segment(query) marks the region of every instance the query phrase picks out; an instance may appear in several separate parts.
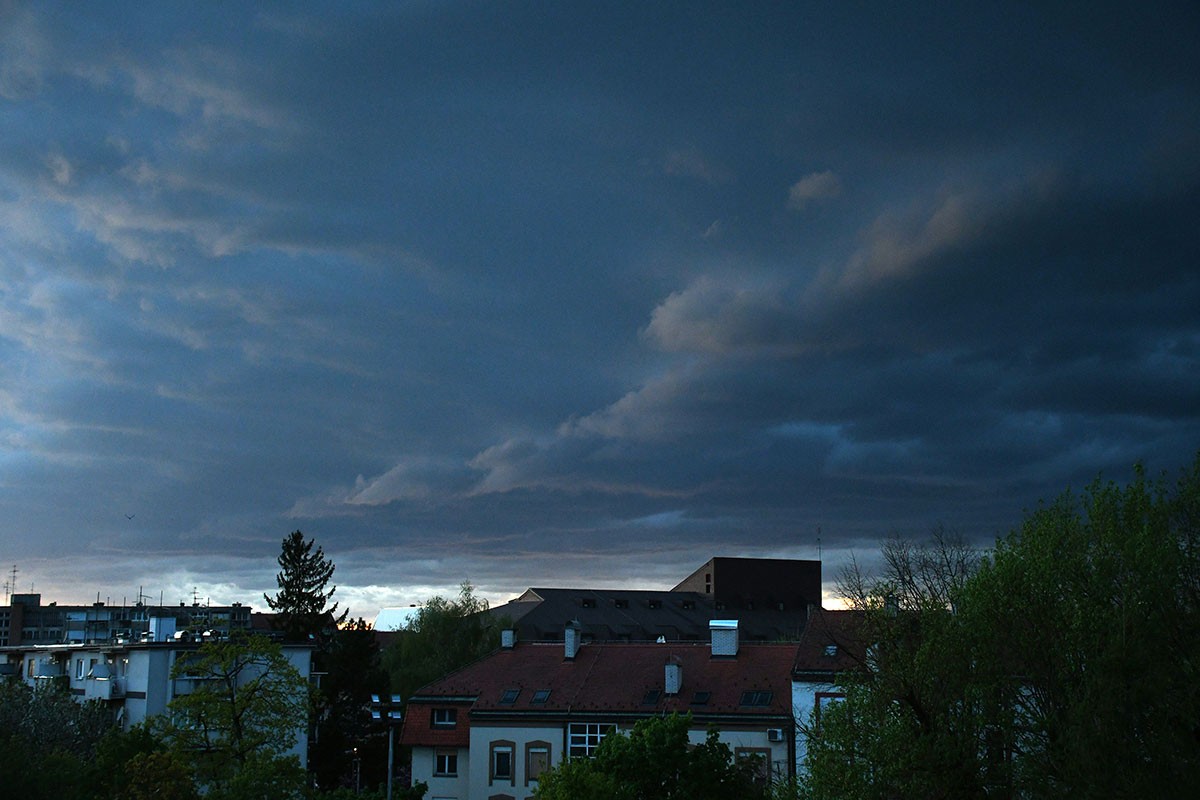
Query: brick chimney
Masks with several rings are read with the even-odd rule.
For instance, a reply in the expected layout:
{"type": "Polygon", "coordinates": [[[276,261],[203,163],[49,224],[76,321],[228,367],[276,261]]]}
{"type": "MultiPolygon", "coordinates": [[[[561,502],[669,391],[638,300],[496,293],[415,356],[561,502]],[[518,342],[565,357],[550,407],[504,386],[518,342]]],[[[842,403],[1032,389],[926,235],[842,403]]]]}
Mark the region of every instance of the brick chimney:
{"type": "Polygon", "coordinates": [[[710,620],[710,625],[712,656],[718,656],[733,657],[737,655],[739,647],[738,620],[710,620]]]}
{"type": "Polygon", "coordinates": [[[564,634],[564,655],[566,660],[573,660],[578,652],[581,642],[581,626],[579,620],[573,620],[567,623],[564,634]]]}

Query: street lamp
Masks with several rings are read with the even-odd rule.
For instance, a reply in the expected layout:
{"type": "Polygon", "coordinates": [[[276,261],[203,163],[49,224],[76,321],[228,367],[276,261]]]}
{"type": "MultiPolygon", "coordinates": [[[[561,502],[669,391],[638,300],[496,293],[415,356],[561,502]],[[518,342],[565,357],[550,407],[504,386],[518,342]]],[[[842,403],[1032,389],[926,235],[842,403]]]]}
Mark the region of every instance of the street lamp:
{"type": "Polygon", "coordinates": [[[371,694],[371,719],[387,723],[388,729],[387,800],[392,800],[392,793],[394,766],[394,735],[395,727],[402,721],[402,699],[400,695],[392,694],[388,700],[377,694],[371,694]]]}

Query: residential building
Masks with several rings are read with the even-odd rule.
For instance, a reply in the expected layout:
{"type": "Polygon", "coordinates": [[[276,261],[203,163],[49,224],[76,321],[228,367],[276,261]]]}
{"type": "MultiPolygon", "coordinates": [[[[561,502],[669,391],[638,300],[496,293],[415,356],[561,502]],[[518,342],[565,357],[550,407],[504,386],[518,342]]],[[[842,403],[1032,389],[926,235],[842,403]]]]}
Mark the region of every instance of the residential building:
{"type": "Polygon", "coordinates": [[[799,771],[805,769],[808,737],[820,735],[821,714],[830,704],[841,701],[845,696],[837,681],[840,674],[863,667],[866,651],[862,635],[864,616],[862,612],[843,610],[821,610],[813,613],[797,647],[792,673],[792,702],[797,725],[796,744],[796,759],[799,771]]]}
{"type": "MultiPolygon", "coordinates": [[[[96,700],[108,705],[116,719],[125,729],[167,711],[171,699],[194,690],[194,680],[170,677],[175,662],[196,651],[203,642],[175,636],[174,618],[151,618],[148,622],[148,632],[144,640],[118,642],[23,644],[0,647],[0,679],[19,679],[35,686],[44,682],[57,682],[79,701],[96,700]]],[[[306,681],[310,679],[312,646],[284,644],[282,653],[306,681]]],[[[302,765],[307,763],[307,724],[306,720],[296,731],[297,740],[289,755],[297,755],[302,765]]],[[[247,682],[256,676],[248,670],[240,679],[247,682]]]]}
{"type": "Polygon", "coordinates": [[[8,607],[0,607],[0,647],[13,645],[118,642],[137,641],[149,636],[150,619],[173,619],[176,631],[185,631],[198,636],[205,633],[227,637],[234,631],[251,629],[251,608],[238,603],[228,606],[214,606],[197,602],[175,606],[151,605],[140,602],[130,605],[113,606],[99,601],[89,605],[60,605],[54,602],[42,606],[40,593],[12,594],[8,607]]]}
{"type": "Polygon", "coordinates": [[[564,620],[578,620],[584,641],[654,642],[659,640],[704,642],[708,637],[708,621],[717,618],[738,620],[742,641],[796,641],[804,629],[809,611],[821,605],[821,565],[819,561],[717,557],[709,560],[670,591],[656,591],[616,589],[530,588],[514,600],[490,609],[493,617],[507,619],[520,641],[561,641],[564,620]]]}
{"type": "Polygon", "coordinates": [[[412,779],[427,782],[431,800],[526,800],[536,790],[538,775],[568,757],[590,757],[605,737],[630,730],[638,720],[676,713],[693,713],[692,741],[702,742],[711,722],[738,758],[756,758],[766,777],[792,775],[795,763],[791,673],[796,657],[796,644],[741,642],[737,620],[711,620],[709,641],[649,643],[584,641],[582,625],[573,622],[565,627],[561,643],[518,642],[509,630],[499,651],[420,690],[409,700],[400,740],[412,748],[412,779]]]}

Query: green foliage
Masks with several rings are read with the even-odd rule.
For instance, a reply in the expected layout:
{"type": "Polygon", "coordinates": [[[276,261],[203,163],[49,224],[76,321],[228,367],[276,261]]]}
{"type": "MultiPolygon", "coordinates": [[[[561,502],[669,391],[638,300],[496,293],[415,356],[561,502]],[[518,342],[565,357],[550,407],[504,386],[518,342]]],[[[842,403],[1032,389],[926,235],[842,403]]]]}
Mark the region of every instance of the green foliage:
{"type": "Polygon", "coordinates": [[[1128,487],[1096,482],[1080,496],[1069,493],[1035,511],[964,579],[939,592],[898,593],[896,581],[909,571],[892,569],[878,584],[843,582],[861,588],[870,656],[863,670],[844,679],[846,702],[823,709],[818,731],[815,718],[809,728],[808,767],[800,792],[807,798],[973,797],[1016,796],[1035,798],[1164,796],[1187,795],[1200,779],[1200,485],[1200,458],[1175,486],[1147,479],[1140,467],[1128,487]]]}
{"type": "Polygon", "coordinates": [[[227,780],[210,785],[204,796],[206,800],[304,800],[308,795],[306,788],[306,775],[295,755],[286,757],[264,753],[251,755],[227,780]]]}
{"type": "Polygon", "coordinates": [[[191,798],[195,793],[191,770],[178,755],[167,750],[166,741],[155,735],[147,725],[136,725],[126,731],[113,727],[98,743],[93,764],[95,776],[93,781],[98,797],[137,798],[170,797],[191,798]]]}
{"type": "Polygon", "coordinates": [[[639,721],[629,735],[612,734],[606,737],[592,759],[569,759],[541,776],[535,796],[541,800],[713,800],[766,798],[768,791],[755,780],[757,766],[751,762],[737,762],[728,746],[719,741],[718,731],[710,727],[702,744],[692,745],[687,735],[692,725],[691,714],[667,716],[639,721]]]}
{"type": "MultiPolygon", "coordinates": [[[[160,732],[187,762],[208,792],[239,791],[261,784],[276,786],[284,777],[297,775],[286,767],[284,754],[295,744],[297,732],[306,724],[308,709],[308,684],[282,653],[281,646],[260,635],[239,640],[210,642],[175,662],[171,675],[180,686],[190,684],[191,691],[177,695],[170,703],[168,717],[159,720],[160,732]]],[[[303,773],[297,778],[303,787],[303,773]]]]}
{"type": "Polygon", "coordinates": [[[336,586],[326,590],[335,568],[333,562],[325,557],[322,548],[311,539],[305,540],[303,533],[297,530],[283,539],[278,560],[280,571],[277,575],[278,591],[274,597],[263,594],[268,606],[280,616],[282,629],[292,638],[321,637],[345,621],[348,611],[337,614],[338,603],[326,607],[336,590],[336,586]]]}
{"type": "Polygon", "coordinates": [[[60,685],[48,683],[35,690],[19,680],[0,680],[0,785],[7,796],[36,800],[40,799],[69,800],[90,798],[91,764],[100,742],[114,727],[112,715],[99,703],[76,703],[60,685]]]}
{"type": "Polygon", "coordinates": [[[1140,467],[1128,487],[1096,482],[1079,497],[1069,493],[1032,513],[1018,530],[1000,542],[964,598],[964,624],[989,633],[977,638],[975,654],[981,666],[981,678],[1013,708],[1008,722],[1017,785],[1033,797],[1107,797],[1185,794],[1200,783],[1200,692],[1197,688],[1200,648],[1200,457],[1172,488],[1164,479],[1149,480],[1140,467]]]}
{"type": "Polygon", "coordinates": [[[383,654],[383,663],[390,676],[392,691],[406,700],[418,689],[428,683],[477,660],[498,647],[501,629],[508,623],[488,615],[488,601],[474,596],[474,590],[470,582],[463,582],[457,599],[449,600],[439,596],[432,598],[418,612],[395,642],[383,654]]]}
{"type": "Polygon", "coordinates": [[[114,796],[126,800],[159,800],[166,797],[175,800],[195,800],[199,797],[190,768],[177,753],[166,751],[137,752],[122,767],[123,776],[120,790],[104,796],[114,796]]]}

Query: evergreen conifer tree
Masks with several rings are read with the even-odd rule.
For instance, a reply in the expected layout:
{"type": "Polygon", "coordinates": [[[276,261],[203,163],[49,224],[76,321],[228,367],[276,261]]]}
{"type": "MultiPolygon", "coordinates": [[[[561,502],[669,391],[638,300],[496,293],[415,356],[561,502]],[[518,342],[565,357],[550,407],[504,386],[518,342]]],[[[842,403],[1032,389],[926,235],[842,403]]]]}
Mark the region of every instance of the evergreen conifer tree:
{"type": "Polygon", "coordinates": [[[302,532],[297,530],[283,539],[279,559],[280,572],[276,575],[279,590],[274,597],[263,594],[268,606],[280,616],[280,627],[291,637],[321,636],[345,621],[348,610],[337,615],[338,603],[326,608],[336,590],[336,585],[326,590],[335,568],[333,562],[325,557],[322,548],[312,539],[306,540],[302,532]]]}

